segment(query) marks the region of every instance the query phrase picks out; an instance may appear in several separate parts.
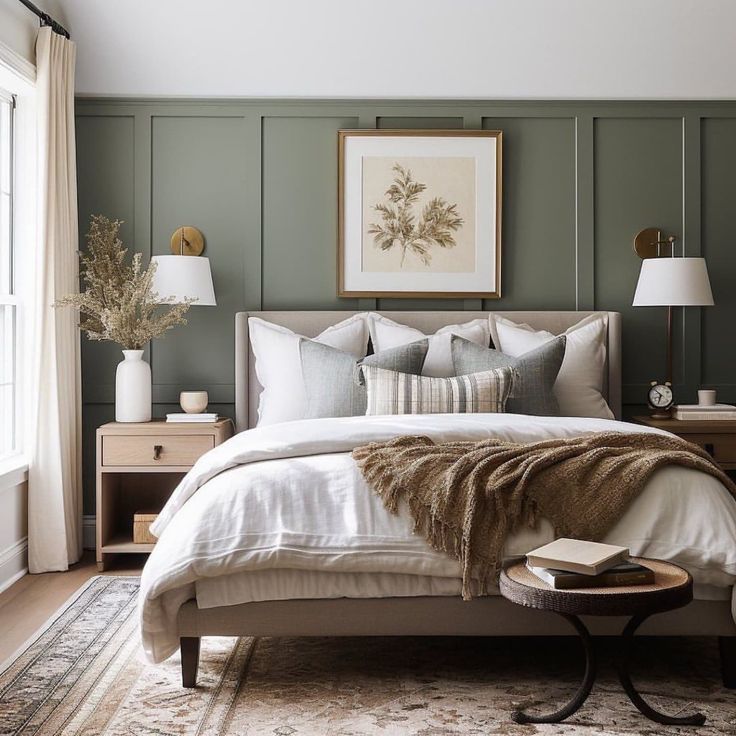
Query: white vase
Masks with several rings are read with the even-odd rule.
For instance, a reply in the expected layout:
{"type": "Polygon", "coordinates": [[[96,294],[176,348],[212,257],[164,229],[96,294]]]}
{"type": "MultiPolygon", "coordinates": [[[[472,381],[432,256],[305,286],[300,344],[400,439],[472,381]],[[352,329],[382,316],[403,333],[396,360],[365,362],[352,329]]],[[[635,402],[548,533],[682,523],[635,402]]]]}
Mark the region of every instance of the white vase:
{"type": "Polygon", "coordinates": [[[115,415],[116,422],[147,422],[151,420],[151,390],[152,382],[150,365],[142,359],[143,350],[122,350],[125,359],[118,364],[116,372],[115,415]]]}

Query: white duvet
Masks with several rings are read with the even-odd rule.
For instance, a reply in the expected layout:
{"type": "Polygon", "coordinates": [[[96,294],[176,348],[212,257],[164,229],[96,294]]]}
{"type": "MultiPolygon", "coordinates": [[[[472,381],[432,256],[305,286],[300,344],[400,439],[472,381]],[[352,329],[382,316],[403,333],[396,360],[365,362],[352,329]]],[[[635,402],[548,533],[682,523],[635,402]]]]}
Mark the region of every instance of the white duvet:
{"type": "MultiPolygon", "coordinates": [[[[180,605],[196,596],[200,608],[286,598],[366,597],[408,595],[457,595],[461,589],[459,562],[430,548],[423,538],[413,534],[409,513],[391,515],[364,481],[349,452],[356,446],[407,434],[424,434],[436,441],[475,440],[490,437],[522,442],[602,431],[643,432],[656,431],[637,425],[601,419],[533,417],[509,414],[458,414],[302,420],[257,428],[239,434],[202,457],[177,487],[152,529],[160,538],[143,571],[140,596],[141,633],[145,652],[152,661],[161,661],[178,649],[176,617],[180,605]]],[[[696,597],[729,598],[736,576],[736,502],[716,478],[688,469],[672,466],[657,472],[605,540],[630,547],[632,553],[674,561],[692,572],[696,585],[696,597]]],[[[542,522],[537,530],[525,530],[508,540],[506,554],[521,554],[554,537],[550,524],[542,522]]]]}

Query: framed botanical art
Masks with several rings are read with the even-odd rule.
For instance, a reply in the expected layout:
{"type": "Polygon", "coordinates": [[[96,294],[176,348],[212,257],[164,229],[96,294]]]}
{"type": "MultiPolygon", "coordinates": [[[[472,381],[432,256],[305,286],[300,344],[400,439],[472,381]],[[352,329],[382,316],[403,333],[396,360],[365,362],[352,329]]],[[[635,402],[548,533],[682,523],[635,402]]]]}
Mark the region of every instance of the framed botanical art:
{"type": "Polygon", "coordinates": [[[348,297],[420,297],[499,298],[501,294],[501,191],[502,131],[466,130],[363,130],[338,131],[338,295],[348,297]]]}

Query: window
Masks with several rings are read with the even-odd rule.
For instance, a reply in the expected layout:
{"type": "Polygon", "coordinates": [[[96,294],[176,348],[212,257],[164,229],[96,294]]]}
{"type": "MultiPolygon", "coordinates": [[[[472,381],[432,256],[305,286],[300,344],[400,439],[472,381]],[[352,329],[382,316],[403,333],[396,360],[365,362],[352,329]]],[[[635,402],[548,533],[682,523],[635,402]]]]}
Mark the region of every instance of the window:
{"type": "Polygon", "coordinates": [[[14,285],[13,262],[13,170],[14,148],[13,144],[14,98],[0,88],[0,460],[17,451],[16,414],[16,322],[17,304],[14,285]]]}

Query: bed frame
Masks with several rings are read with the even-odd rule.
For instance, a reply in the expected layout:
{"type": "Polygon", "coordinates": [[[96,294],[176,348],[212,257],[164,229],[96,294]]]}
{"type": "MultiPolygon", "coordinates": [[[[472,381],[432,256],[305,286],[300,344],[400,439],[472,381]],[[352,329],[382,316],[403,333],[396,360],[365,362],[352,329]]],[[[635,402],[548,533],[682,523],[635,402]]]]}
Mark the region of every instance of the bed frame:
{"type": "MultiPolygon", "coordinates": [[[[182,682],[185,687],[196,686],[200,639],[204,636],[425,636],[445,635],[472,636],[566,635],[573,633],[564,621],[552,613],[523,609],[496,595],[465,602],[458,597],[437,597],[291,600],[258,602],[200,610],[192,599],[180,608],[177,621],[181,647],[182,682]]],[[[235,314],[235,345],[236,427],[239,432],[255,425],[261,387],[255,374],[254,361],[248,334],[248,316],[257,316],[307,336],[315,336],[327,327],[355,313],[344,311],[266,311],[235,314]]],[[[736,629],[731,612],[731,602],[695,600],[686,607],[649,618],[637,633],[645,635],[698,635],[719,637],[724,686],[736,688],[736,629]]],[[[621,314],[601,311],[608,319],[607,359],[604,393],[616,417],[621,419],[621,314]]],[[[474,311],[418,312],[380,312],[390,318],[430,334],[445,325],[465,322],[491,313],[474,311]]],[[[558,334],[594,312],[495,312],[513,320],[558,334]]],[[[626,622],[625,617],[583,617],[592,634],[603,635],[619,634],[626,622]]]]}

